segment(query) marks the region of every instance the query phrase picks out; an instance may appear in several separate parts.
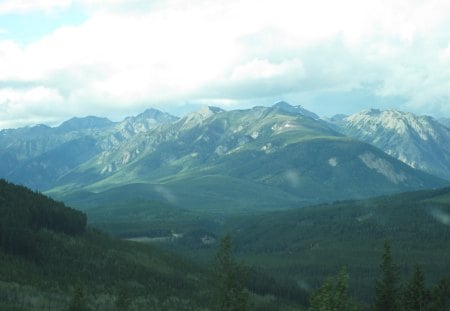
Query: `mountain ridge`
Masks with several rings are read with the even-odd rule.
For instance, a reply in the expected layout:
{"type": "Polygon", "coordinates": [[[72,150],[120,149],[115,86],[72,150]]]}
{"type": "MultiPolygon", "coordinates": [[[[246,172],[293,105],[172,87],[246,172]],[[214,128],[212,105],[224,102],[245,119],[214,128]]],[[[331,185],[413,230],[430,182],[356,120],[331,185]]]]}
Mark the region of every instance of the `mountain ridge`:
{"type": "Polygon", "coordinates": [[[111,123],[103,129],[86,129],[62,134],[46,127],[38,129],[51,135],[36,135],[30,138],[18,131],[12,131],[0,137],[0,156],[4,161],[0,167],[1,175],[41,190],[62,200],[66,197],[74,197],[74,193],[99,193],[113,189],[122,189],[122,185],[144,183],[154,189],[153,193],[165,193],[164,198],[176,198],[178,203],[190,208],[206,209],[212,205],[217,210],[226,209],[233,205],[236,209],[255,209],[258,205],[273,209],[280,201],[282,206],[294,206],[302,202],[314,203],[444,186],[445,181],[415,170],[372,146],[346,136],[338,131],[335,125],[319,118],[300,106],[292,106],[284,102],[279,102],[270,107],[257,106],[249,109],[226,111],[218,107],[206,106],[181,118],[153,109],[149,109],[134,117],[129,117],[118,123],[111,123]],[[31,152],[21,159],[16,156],[20,150],[34,151],[26,146],[36,146],[39,152],[31,152]],[[12,132],[24,142],[13,148],[17,142],[12,132]],[[262,191],[267,195],[259,197],[257,193],[262,191]]]}
{"type": "Polygon", "coordinates": [[[98,117],[94,116],[87,116],[85,117],[74,117],[64,122],[56,128],[62,131],[67,132],[87,129],[101,129],[106,128],[113,125],[115,123],[107,118],[98,117]]]}
{"type": "Polygon", "coordinates": [[[379,148],[414,168],[417,168],[440,177],[450,180],[450,130],[433,118],[428,116],[418,116],[411,113],[398,111],[393,109],[385,110],[369,109],[352,115],[334,122],[343,133],[371,144],[379,148]]]}
{"type": "Polygon", "coordinates": [[[369,145],[344,136],[323,120],[316,119],[295,108],[286,110],[286,104],[270,107],[255,107],[250,109],[225,111],[206,107],[172,123],[163,124],[148,131],[132,137],[112,152],[105,152],[62,177],[58,186],[48,192],[63,199],[65,195],[73,196],[73,189],[101,192],[120,189],[121,185],[135,182],[148,184],[151,189],[161,188],[184,207],[207,209],[210,205],[219,210],[233,206],[238,209],[252,209],[267,205],[259,199],[256,190],[274,194],[264,199],[275,207],[278,199],[282,206],[293,206],[301,202],[312,202],[370,196],[385,193],[439,186],[446,183],[424,173],[418,172],[369,145]],[[248,187],[248,191],[233,189],[233,183],[248,187]],[[249,193],[254,193],[254,202],[249,201],[249,193]],[[228,193],[234,193],[234,198],[229,198],[228,193]],[[360,174],[349,174],[356,171],[360,174]]]}

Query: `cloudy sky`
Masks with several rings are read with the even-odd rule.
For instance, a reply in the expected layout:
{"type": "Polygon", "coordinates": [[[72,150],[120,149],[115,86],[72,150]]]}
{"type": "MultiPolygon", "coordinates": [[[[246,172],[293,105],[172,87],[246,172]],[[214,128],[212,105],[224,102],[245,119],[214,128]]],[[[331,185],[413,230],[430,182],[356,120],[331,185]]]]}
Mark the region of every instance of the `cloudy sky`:
{"type": "Polygon", "coordinates": [[[371,107],[384,109],[393,108],[441,117],[450,117],[450,0],[306,0],[166,0],[0,0],[0,129],[40,123],[55,125],[72,116],[100,115],[117,120],[153,107],[179,115],[205,105],[214,105],[229,109],[271,104],[279,100],[301,105],[321,115],[328,116],[338,113],[351,113],[371,107]]]}

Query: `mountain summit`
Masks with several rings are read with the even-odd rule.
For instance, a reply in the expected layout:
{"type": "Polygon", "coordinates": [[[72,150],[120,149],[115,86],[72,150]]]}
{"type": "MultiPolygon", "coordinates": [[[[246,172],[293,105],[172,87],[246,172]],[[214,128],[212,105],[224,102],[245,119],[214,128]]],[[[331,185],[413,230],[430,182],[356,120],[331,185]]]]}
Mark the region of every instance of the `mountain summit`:
{"type": "Polygon", "coordinates": [[[78,131],[88,129],[103,129],[111,126],[115,123],[106,118],[102,118],[93,116],[86,116],[88,117],[81,118],[75,117],[69,120],[62,123],[57,129],[68,132],[71,131],[78,131]]]}
{"type": "Polygon", "coordinates": [[[155,124],[156,123],[169,123],[177,120],[178,118],[174,116],[169,114],[153,108],[149,108],[135,117],[129,117],[133,120],[153,120],[155,124]]]}
{"type": "Polygon", "coordinates": [[[370,109],[352,115],[339,122],[340,127],[343,133],[371,144],[383,150],[388,154],[411,166],[441,177],[450,180],[450,129],[446,127],[431,117],[427,116],[418,116],[411,113],[394,110],[386,110],[370,109]]]}
{"type": "Polygon", "coordinates": [[[208,118],[218,113],[224,112],[224,110],[218,107],[210,106],[205,106],[195,111],[190,113],[183,118],[182,117],[181,123],[182,123],[187,127],[192,127],[201,123],[208,118]]]}
{"type": "Polygon", "coordinates": [[[303,108],[301,105],[293,106],[288,103],[284,101],[280,101],[271,106],[275,109],[277,109],[280,111],[292,114],[296,114],[301,115],[312,118],[313,119],[317,120],[320,118],[316,114],[303,108]]]}

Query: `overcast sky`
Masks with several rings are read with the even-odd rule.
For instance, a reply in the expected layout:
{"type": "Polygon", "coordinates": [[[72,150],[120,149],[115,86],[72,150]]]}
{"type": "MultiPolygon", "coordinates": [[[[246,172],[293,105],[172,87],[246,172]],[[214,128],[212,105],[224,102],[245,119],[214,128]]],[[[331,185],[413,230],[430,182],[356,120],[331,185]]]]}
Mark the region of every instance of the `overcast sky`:
{"type": "Polygon", "coordinates": [[[125,116],[136,114],[151,106],[181,116],[201,105],[213,105],[229,109],[271,104],[282,99],[325,116],[343,113],[350,114],[366,108],[392,108],[441,117],[450,117],[450,1],[446,0],[238,0],[167,0],[0,0],[0,129],[42,123],[54,125],[73,116],[99,115],[119,120],[125,116]]]}

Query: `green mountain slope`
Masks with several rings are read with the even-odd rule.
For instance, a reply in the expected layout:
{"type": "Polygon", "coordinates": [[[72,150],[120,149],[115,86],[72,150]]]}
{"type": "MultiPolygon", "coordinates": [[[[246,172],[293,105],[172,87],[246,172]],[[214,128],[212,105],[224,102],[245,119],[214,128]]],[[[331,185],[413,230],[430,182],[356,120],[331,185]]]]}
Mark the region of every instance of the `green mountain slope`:
{"type": "MultiPolygon", "coordinates": [[[[174,254],[151,245],[115,239],[96,229],[86,227],[86,215],[29,189],[0,180],[0,310],[122,310],[217,310],[218,287],[211,261],[201,266],[174,254]]],[[[258,307],[274,310],[298,310],[306,301],[307,293],[296,285],[270,282],[270,278],[258,272],[244,284],[250,289],[250,303],[252,310],[258,307]],[[284,294],[289,288],[289,295],[284,294]]],[[[151,218],[155,227],[147,229],[146,235],[158,234],[158,221],[164,221],[167,226],[171,214],[180,224],[180,212],[178,208],[154,203],[152,209],[160,213],[160,219],[151,218]]],[[[148,207],[148,202],[124,210],[119,206],[111,206],[117,217],[122,210],[126,221],[131,214],[140,212],[142,207],[148,207]]],[[[195,218],[188,212],[184,212],[188,222],[195,218]]],[[[132,237],[135,232],[129,231],[127,236],[132,237]]]]}
{"type": "Polygon", "coordinates": [[[375,279],[379,270],[379,261],[382,253],[383,241],[388,238],[391,242],[395,259],[399,263],[402,275],[406,277],[416,263],[424,266],[429,281],[434,282],[442,277],[450,279],[450,250],[448,246],[450,239],[450,187],[441,190],[412,192],[396,195],[356,201],[345,201],[287,211],[274,212],[250,217],[241,216],[233,218],[222,229],[231,232],[239,244],[239,254],[249,262],[262,267],[276,275],[289,277],[308,288],[315,287],[322,282],[325,277],[335,274],[342,266],[346,266],[350,273],[351,290],[364,300],[370,301],[375,279]]]}
{"type": "Polygon", "coordinates": [[[0,180],[0,280],[0,309],[25,310],[63,310],[67,308],[78,285],[84,293],[86,303],[94,310],[115,310],[114,304],[119,292],[125,290],[135,310],[182,306],[201,309],[209,303],[205,299],[209,277],[203,270],[187,261],[153,247],[114,239],[98,231],[86,228],[86,216],[80,212],[66,207],[62,204],[27,189],[0,180]]]}
{"type": "Polygon", "coordinates": [[[269,107],[257,107],[246,110],[225,111],[210,107],[191,114],[173,123],[166,124],[132,137],[115,149],[94,158],[68,173],[59,180],[59,185],[46,193],[61,199],[81,197],[86,191],[101,196],[112,191],[127,197],[129,190],[139,197],[143,196],[150,200],[162,198],[171,204],[188,209],[226,211],[248,211],[267,208],[274,209],[348,198],[359,198],[382,194],[444,186],[447,182],[415,170],[369,145],[345,137],[335,131],[325,122],[315,119],[294,107],[284,103],[269,107]],[[153,190],[138,193],[143,183],[153,190]],[[124,185],[136,184],[136,190],[124,185]]]}

